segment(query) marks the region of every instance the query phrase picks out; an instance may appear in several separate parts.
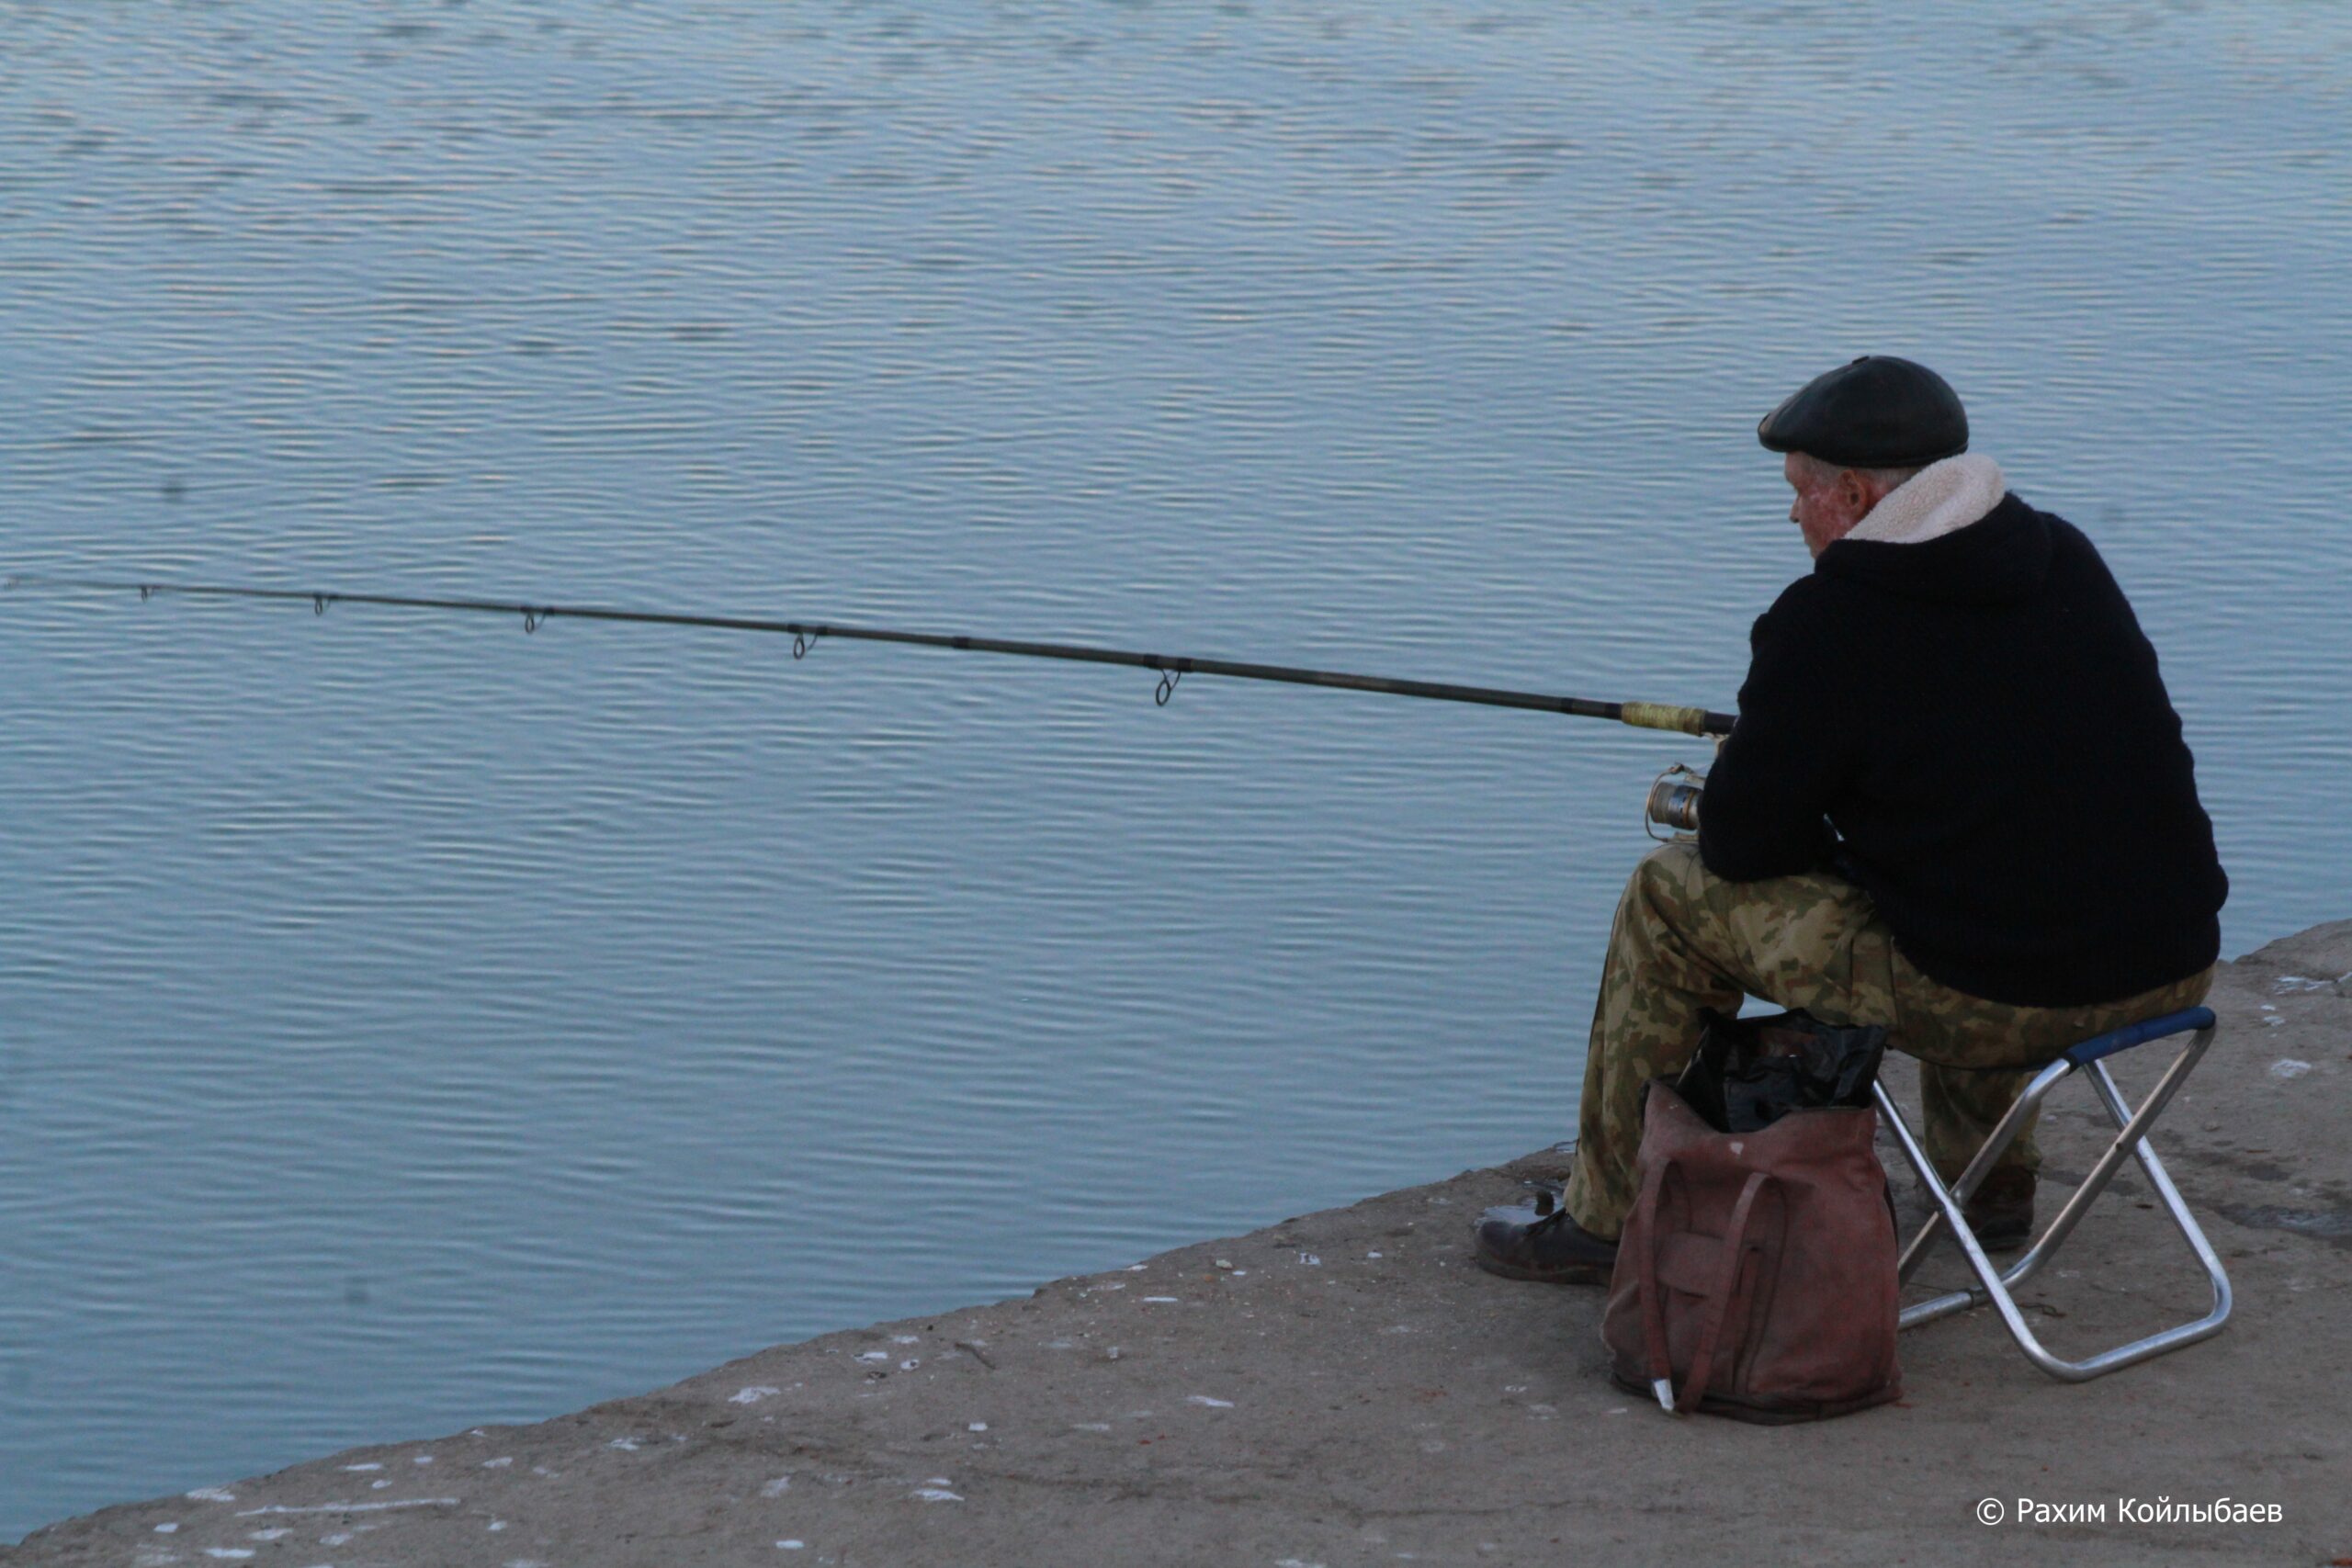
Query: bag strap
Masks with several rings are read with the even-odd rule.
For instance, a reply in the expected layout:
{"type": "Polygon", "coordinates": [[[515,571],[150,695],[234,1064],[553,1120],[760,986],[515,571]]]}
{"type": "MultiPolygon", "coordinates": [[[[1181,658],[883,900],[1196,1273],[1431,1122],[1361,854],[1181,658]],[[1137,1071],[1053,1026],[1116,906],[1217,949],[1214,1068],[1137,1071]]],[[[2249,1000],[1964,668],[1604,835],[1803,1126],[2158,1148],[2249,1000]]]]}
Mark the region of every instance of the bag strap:
{"type": "MultiPolygon", "coordinates": [[[[1747,1234],[1756,1201],[1765,1188],[1779,1183],[1768,1171],[1751,1172],[1736,1202],[1724,1243],[1717,1281],[1710,1298],[1691,1370],[1676,1402],[1677,1410],[1696,1410],[1703,1399],[1711,1379],[1721,1336],[1726,1321],[1745,1318],[1745,1308],[1752,1293],[1758,1270],[1747,1266],[1762,1247],[1748,1243],[1747,1234]]],[[[1727,1348],[1736,1356],[1736,1344],[1727,1348]]]]}
{"type": "Polygon", "coordinates": [[[1761,1249],[1749,1244],[1746,1235],[1758,1197],[1766,1186],[1779,1184],[1769,1172],[1751,1172],[1736,1204],[1723,1245],[1717,1280],[1709,1296],[1697,1352],[1681,1391],[1676,1392],[1665,1328],[1663,1295],[1657,1278],[1657,1251],[1661,1231],[1655,1222],[1665,1179],[1680,1162],[1669,1158],[1654,1165],[1645,1175],[1636,1206],[1652,1219],[1645,1245],[1635,1258],[1651,1386],[1662,1408],[1674,1415],[1697,1409],[1710,1383],[1724,1325],[1752,1295],[1756,1271],[1746,1267],[1749,1255],[1761,1249]]]}
{"type": "Polygon", "coordinates": [[[1646,1171],[1635,1209],[1647,1218],[1644,1246],[1635,1257],[1637,1287],[1643,1308],[1645,1338],[1651,1386],[1662,1407],[1671,1414],[1676,1410],[1671,1365],[1664,1325],[1663,1301],[1657,1275],[1657,1251],[1659,1235],[1657,1222],[1658,1205],[1666,1176],[1679,1163],[1670,1157],[1657,1162],[1646,1171]]]}

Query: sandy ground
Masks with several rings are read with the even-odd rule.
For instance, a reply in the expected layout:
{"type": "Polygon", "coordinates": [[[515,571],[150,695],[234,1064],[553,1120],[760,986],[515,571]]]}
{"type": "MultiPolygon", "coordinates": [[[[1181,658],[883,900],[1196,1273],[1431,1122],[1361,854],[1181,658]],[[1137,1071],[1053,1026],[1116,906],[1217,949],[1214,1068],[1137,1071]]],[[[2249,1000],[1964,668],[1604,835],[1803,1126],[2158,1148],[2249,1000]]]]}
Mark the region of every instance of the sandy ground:
{"type": "MultiPolygon", "coordinates": [[[[0,1549],[0,1564],[569,1567],[610,1564],[1255,1564],[1281,1568],[1402,1562],[2352,1563],[2352,936],[2346,920],[2271,945],[2225,968],[2214,998],[2222,1035],[2158,1134],[2160,1149],[2227,1260],[2240,1301],[2220,1338],[2088,1385],[2060,1385],[2030,1367],[1985,1312],[1905,1335],[1902,1404],[1818,1426],[1770,1428],[1668,1416],[1613,1389],[1602,1371],[1597,1290],[1508,1283],[1470,1266],[1472,1220],[1561,1168],[1555,1152],[1162,1255],[1128,1269],[1053,1282],[1034,1295],[776,1347],[669,1388],[541,1423],[367,1448],[184,1495],[106,1509],[0,1549]],[[2117,1522],[2118,1500],[2211,1502],[2278,1506],[2278,1523],[2117,1522]],[[2019,1502],[2105,1506],[2105,1522],[2018,1521],[2019,1502]],[[1987,1497],[2010,1517],[1979,1523],[1987,1497]]],[[[2128,1174],[2028,1301],[2062,1354],[2202,1312],[2202,1282],[2128,1174]]],[[[2079,1173],[2095,1147],[2089,1091],[2068,1085],[2044,1125],[2050,1167],[2079,1173]]]]}

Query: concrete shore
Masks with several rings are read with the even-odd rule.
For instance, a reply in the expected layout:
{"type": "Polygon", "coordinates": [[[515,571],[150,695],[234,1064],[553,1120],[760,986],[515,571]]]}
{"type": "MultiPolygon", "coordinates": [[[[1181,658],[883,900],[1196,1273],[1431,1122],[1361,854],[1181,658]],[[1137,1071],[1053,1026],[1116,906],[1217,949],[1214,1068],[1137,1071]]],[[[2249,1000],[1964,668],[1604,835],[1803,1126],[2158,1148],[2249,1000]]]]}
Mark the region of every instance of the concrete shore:
{"type": "MultiPolygon", "coordinates": [[[[1666,1416],[1610,1384],[1598,1341],[1600,1291],[1506,1283],[1471,1266],[1470,1222],[1562,1168],[1555,1152],[1042,1287],[1033,1297],[952,1310],[769,1349],[663,1390],[539,1423],[361,1449],[185,1495],[104,1509],[0,1549],[5,1565],[579,1568],[610,1564],[1344,1565],[1398,1562],[2352,1563],[2352,920],[2278,942],[2224,967],[2213,998],[2222,1034],[2158,1131],[2157,1146],[2230,1267],[2239,1307],[2220,1338],[2086,1385],[2060,1385],[2030,1367],[1989,1313],[1973,1314],[1905,1336],[1905,1400],[1851,1418],[1781,1429],[1666,1416]],[[2264,1524],[2119,1520],[2120,1502],[2174,1508],[2224,1497],[2282,1516],[2264,1524]],[[2087,1512],[2067,1522],[2018,1517],[2021,1501],[2087,1512]],[[1988,1497],[2008,1517],[1978,1522],[1988,1497]]],[[[2061,1354],[2200,1314],[2203,1281],[2131,1171],[2026,1298],[2061,1354]]],[[[2068,1086],[2044,1122],[2048,1169],[2060,1179],[2088,1163],[2098,1124],[2087,1090],[2068,1086]]],[[[1926,1272],[1949,1283],[1961,1270],[1949,1253],[1926,1272]]]]}

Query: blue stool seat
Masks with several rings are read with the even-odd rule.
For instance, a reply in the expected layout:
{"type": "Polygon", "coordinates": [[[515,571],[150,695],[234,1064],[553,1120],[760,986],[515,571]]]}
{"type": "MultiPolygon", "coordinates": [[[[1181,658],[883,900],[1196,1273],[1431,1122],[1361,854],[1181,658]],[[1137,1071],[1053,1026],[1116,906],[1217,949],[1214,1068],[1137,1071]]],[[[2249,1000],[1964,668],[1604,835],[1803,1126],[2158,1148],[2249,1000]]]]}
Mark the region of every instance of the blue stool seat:
{"type": "Polygon", "coordinates": [[[2220,1330],[2231,1314],[2233,1295],[2220,1260],[2145,1136],[2212,1042],[2217,1020],[2210,1009],[2200,1006],[2140,1021],[2080,1042],[2036,1074],[1956,1181],[1944,1184],[1883,1084],[1875,1089],[1878,1108],[1935,1205],[1927,1222],[1903,1252],[1899,1273],[1907,1280],[1944,1227],[1949,1225],[1978,1283],[1916,1303],[1901,1312],[1900,1325],[1907,1329],[1978,1305],[1993,1304],[2028,1359],[2052,1375],[2071,1382],[2086,1381],[2208,1337],[2220,1330]],[[2026,1323],[2011,1292],[2043,1269],[2128,1157],[2136,1158],[2159,1201],[2208,1276],[2212,1303],[2205,1315],[2075,1361],[2058,1357],[2043,1346],[2026,1323]],[[2078,1072],[2086,1077],[2118,1131],[2074,1193],[2027,1249],[2005,1270],[1995,1268],[1964,1219],[1964,1202],[2052,1089],[2078,1072]],[[2184,1034],[2190,1036],[2137,1109],[2127,1104],[2108,1068],[2106,1058],[2153,1042],[2184,1034]]]}

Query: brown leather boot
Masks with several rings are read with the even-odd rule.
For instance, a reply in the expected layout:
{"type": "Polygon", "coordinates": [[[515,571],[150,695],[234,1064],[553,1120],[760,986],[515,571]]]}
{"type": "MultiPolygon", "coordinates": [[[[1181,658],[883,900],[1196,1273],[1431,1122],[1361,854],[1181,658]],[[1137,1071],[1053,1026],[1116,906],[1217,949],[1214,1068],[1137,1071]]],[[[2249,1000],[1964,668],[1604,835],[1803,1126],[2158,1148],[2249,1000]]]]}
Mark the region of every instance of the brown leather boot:
{"type": "Polygon", "coordinates": [[[1563,1209],[1539,1215],[1537,1208],[1491,1209],[1477,1228],[1475,1252],[1479,1268],[1509,1279],[1559,1283],[1607,1283],[1614,1268],[1618,1244],[1591,1235],[1576,1224],[1563,1209]]]}
{"type": "Polygon", "coordinates": [[[2016,1251],[2032,1235],[2036,1176],[2031,1169],[1998,1165],[1990,1171],[1962,1206],[1966,1218],[1984,1249],[1989,1253],[2016,1251]]]}

